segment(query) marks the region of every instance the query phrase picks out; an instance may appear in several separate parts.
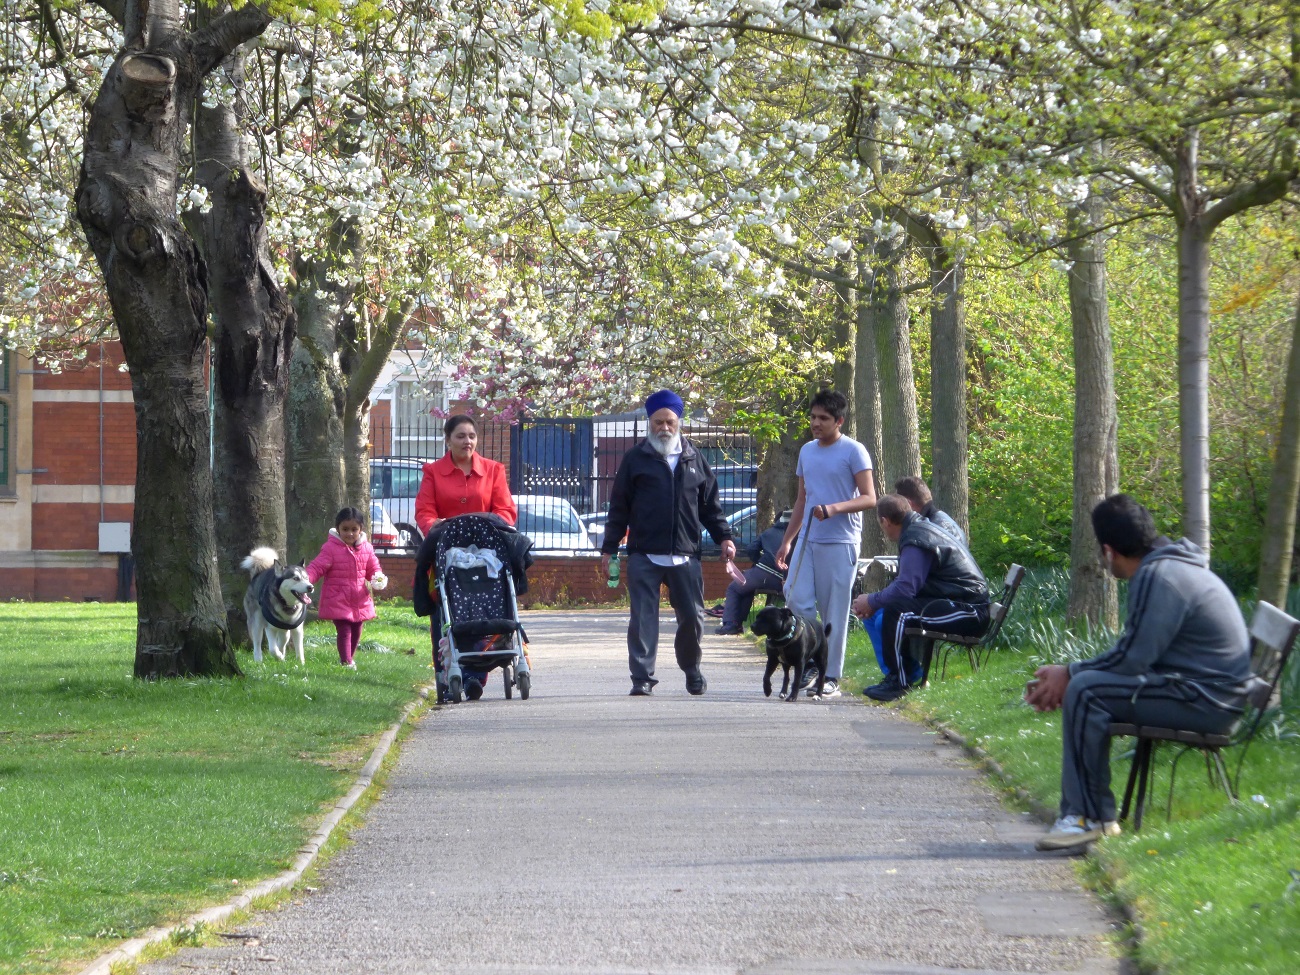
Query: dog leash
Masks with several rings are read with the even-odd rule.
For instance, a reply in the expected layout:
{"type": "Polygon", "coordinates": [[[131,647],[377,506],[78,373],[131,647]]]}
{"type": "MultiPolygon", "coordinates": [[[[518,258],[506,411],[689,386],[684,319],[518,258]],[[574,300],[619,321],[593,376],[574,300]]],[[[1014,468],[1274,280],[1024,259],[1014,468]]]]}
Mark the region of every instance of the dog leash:
{"type": "Polygon", "coordinates": [[[813,510],[816,506],[808,508],[806,521],[802,533],[797,539],[800,546],[799,555],[794,570],[790,576],[785,590],[787,602],[794,590],[794,586],[799,574],[806,551],[810,542],[810,528],[813,515],[813,510]]]}

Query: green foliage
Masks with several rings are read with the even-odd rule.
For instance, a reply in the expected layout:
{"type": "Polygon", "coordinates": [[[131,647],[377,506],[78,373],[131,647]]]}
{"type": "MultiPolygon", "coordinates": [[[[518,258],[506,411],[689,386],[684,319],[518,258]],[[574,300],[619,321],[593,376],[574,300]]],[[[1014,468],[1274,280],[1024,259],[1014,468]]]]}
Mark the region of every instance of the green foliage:
{"type": "Polygon", "coordinates": [[[590,8],[586,0],[544,0],[556,12],[558,22],[573,33],[598,41],[609,41],[618,27],[648,23],[655,18],[663,7],[663,0],[649,0],[640,3],[615,0],[607,5],[607,12],[590,8]]]}
{"type": "MultiPolygon", "coordinates": [[[[1072,520],[1073,354],[1066,277],[1045,258],[1008,271],[992,270],[971,274],[968,303],[972,549],[982,564],[1067,564],[1072,520]]],[[[1216,238],[1211,297],[1215,331],[1211,352],[1211,471],[1214,568],[1241,594],[1254,583],[1296,281],[1293,231],[1280,220],[1255,215],[1226,226],[1216,238]]],[[[1107,262],[1117,398],[1120,489],[1136,495],[1155,512],[1160,529],[1173,537],[1180,535],[1181,500],[1177,366],[1177,267],[1171,242],[1126,236],[1110,243],[1107,262]]]]}
{"type": "Polygon", "coordinates": [[[287,868],[324,808],[346,791],[369,752],[369,739],[392,722],[420,685],[430,681],[428,630],[404,609],[380,607],[380,619],[367,624],[355,672],[339,667],[329,624],[309,626],[306,668],[268,658],[260,665],[241,652],[244,680],[136,681],[131,675],[135,636],[135,607],[129,605],[7,604],[0,623],[0,832],[3,839],[0,885],[4,922],[0,927],[0,972],[57,972],[110,948],[114,942],[226,898],[245,884],[287,868]]]}

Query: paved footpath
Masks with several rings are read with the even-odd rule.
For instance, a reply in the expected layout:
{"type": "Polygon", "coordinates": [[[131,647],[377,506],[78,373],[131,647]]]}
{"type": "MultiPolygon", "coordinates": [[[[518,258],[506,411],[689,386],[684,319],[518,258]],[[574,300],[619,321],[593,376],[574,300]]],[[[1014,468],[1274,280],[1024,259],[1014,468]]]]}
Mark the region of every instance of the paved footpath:
{"type": "Polygon", "coordinates": [[[853,700],[785,703],[761,696],[762,659],[753,644],[735,638],[705,637],[706,696],[693,699],[662,640],[658,687],[653,698],[628,698],[624,613],[526,613],[535,683],[530,701],[506,701],[495,675],[483,700],[429,713],[404,743],[383,797],[314,889],[240,927],[249,937],[222,948],[190,949],[140,970],[149,975],[315,975],[322,972],[538,975],[779,975],[936,975],[940,971],[1110,974],[1121,970],[1105,943],[1106,917],[1080,888],[1067,861],[1035,855],[1031,843],[1044,827],[1004,808],[956,748],[892,711],[853,700]]]}

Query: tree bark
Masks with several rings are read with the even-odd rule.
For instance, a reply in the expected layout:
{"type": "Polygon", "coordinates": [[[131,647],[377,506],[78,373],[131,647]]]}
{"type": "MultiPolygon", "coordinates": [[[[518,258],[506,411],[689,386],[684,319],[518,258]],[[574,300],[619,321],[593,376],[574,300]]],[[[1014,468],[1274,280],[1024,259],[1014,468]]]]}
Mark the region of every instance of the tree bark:
{"type": "Polygon", "coordinates": [[[786,402],[782,414],[789,418],[780,438],[766,445],[760,462],[757,503],[760,531],[770,526],[778,513],[793,506],[797,493],[797,478],[796,473],[799,450],[807,437],[806,402],[786,402]]]}
{"type": "Polygon", "coordinates": [[[903,244],[883,240],[877,246],[877,266],[875,277],[873,321],[874,319],[881,409],[881,428],[882,448],[878,479],[886,493],[897,479],[906,476],[920,476],[919,431],[915,385],[913,376],[908,304],[902,285],[903,244]]]}
{"type": "Polygon", "coordinates": [[[345,461],[346,380],[341,369],[337,345],[339,320],[345,313],[343,303],[351,296],[330,281],[325,265],[313,262],[300,265],[296,301],[299,331],[290,362],[290,390],[288,404],[288,455],[286,503],[289,557],[294,560],[313,558],[327,537],[337,511],[348,503],[345,461]]]}
{"type": "Polygon", "coordinates": [[[966,367],[966,341],[963,292],[964,282],[964,262],[961,253],[944,246],[935,246],[928,250],[931,284],[931,432],[932,465],[930,485],[937,506],[948,513],[965,530],[969,532],[969,499],[966,367]]]}
{"type": "Polygon", "coordinates": [[[1178,227],[1179,295],[1179,327],[1178,350],[1181,479],[1184,508],[1182,533],[1208,553],[1210,548],[1209,421],[1208,391],[1209,379],[1209,237],[1200,218],[1192,218],[1178,227]]]}
{"type": "Polygon", "coordinates": [[[1091,520],[1091,511],[1100,500],[1118,491],[1117,412],[1114,383],[1113,354],[1108,315],[1108,299],[1104,238],[1099,235],[1079,236],[1100,222],[1101,200],[1094,196],[1083,207],[1070,213],[1072,243],[1068,255],[1072,265],[1067,277],[1073,336],[1075,376],[1073,525],[1071,539],[1070,582],[1067,617],[1114,629],[1118,627],[1117,584],[1102,563],[1091,520]]]}
{"type": "MultiPolygon", "coordinates": [[[[272,268],[265,225],[266,191],[248,169],[234,105],[197,109],[194,136],[198,183],[207,188],[212,206],[200,222],[200,241],[210,271],[212,312],[215,326],[215,509],[219,567],[231,641],[239,644],[248,640],[242,597],[248,581],[238,564],[254,546],[269,546],[286,557],[287,534],[285,508],[285,419],[290,356],[296,325],[293,309],[272,268]]],[[[237,79],[243,74],[241,57],[231,67],[237,79]]]]}
{"type": "MultiPolygon", "coordinates": [[[[844,284],[835,284],[836,297],[834,318],[835,336],[835,359],[832,372],[832,387],[844,394],[849,402],[842,431],[844,435],[856,438],[856,423],[854,374],[856,363],[856,328],[852,290],[844,284]]],[[[847,267],[841,262],[837,269],[842,279],[848,275],[847,267]]]]}
{"type": "Polygon", "coordinates": [[[123,11],[124,42],[89,112],[81,177],[76,194],[77,214],[103,274],[132,382],[137,428],[135,522],[131,547],[135,556],[138,615],[135,673],[140,677],[239,673],[228,639],[216,560],[206,381],[207,270],[194,242],[176,217],[181,161],[197,92],[203,77],[240,43],[263,32],[270,18],[256,9],[225,19],[210,30],[184,34],[177,0],[128,3],[123,11]]]}
{"type": "MultiPolygon", "coordinates": [[[[864,261],[859,261],[857,272],[859,287],[854,293],[857,335],[855,343],[854,400],[855,405],[857,438],[867,449],[874,466],[881,462],[881,433],[879,380],[877,367],[873,304],[872,300],[873,280],[870,269],[864,261]]],[[[892,550],[880,527],[873,511],[864,515],[861,554],[871,556],[892,550]]],[[[886,491],[874,468],[872,472],[878,497],[886,491]]]]}
{"type": "Polygon", "coordinates": [[[1300,500],[1300,303],[1298,303],[1294,323],[1286,377],[1282,415],[1276,446],[1276,455],[1269,490],[1259,573],[1259,599],[1285,610],[1287,605],[1296,532],[1297,505],[1300,500]]]}

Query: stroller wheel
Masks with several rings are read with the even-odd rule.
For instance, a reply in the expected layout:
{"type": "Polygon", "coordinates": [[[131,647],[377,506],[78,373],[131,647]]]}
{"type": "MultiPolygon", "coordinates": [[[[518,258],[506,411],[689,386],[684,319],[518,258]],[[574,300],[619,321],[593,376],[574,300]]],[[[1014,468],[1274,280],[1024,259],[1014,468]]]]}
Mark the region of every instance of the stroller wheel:
{"type": "Polygon", "coordinates": [[[531,682],[529,673],[523,673],[518,675],[516,682],[519,688],[520,696],[522,700],[528,700],[530,692],[530,686],[531,682]]]}
{"type": "Polygon", "coordinates": [[[459,676],[454,676],[450,678],[447,694],[448,699],[454,703],[460,703],[462,699],[462,678],[459,676]]]}
{"type": "Polygon", "coordinates": [[[505,698],[509,701],[513,696],[513,690],[515,682],[514,675],[514,669],[511,664],[503,668],[504,688],[505,698]]]}

